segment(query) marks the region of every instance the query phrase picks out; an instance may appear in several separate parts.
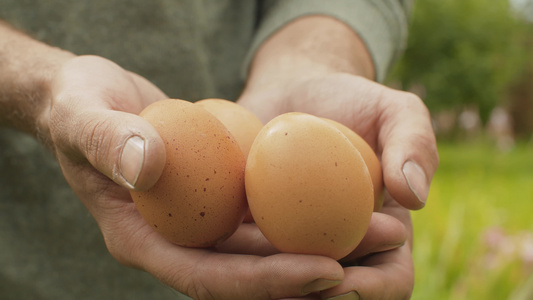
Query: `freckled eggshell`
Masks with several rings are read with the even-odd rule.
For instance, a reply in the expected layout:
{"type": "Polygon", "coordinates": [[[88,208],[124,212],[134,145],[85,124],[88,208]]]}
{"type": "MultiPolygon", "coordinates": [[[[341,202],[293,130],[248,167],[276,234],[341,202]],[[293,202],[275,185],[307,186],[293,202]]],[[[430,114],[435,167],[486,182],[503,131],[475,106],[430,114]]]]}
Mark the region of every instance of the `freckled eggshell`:
{"type": "Polygon", "coordinates": [[[373,150],[368,143],[356,133],[344,125],[338,122],[328,119],[322,118],[341,131],[360,152],[367,166],[372,179],[374,191],[374,211],[380,211],[382,207],[384,198],[383,180],[382,169],[378,158],[373,150]]]}
{"type": "Polygon", "coordinates": [[[242,151],[245,157],[247,157],[251,146],[256,136],[263,126],[262,122],[250,111],[242,106],[234,102],[228,100],[211,98],[212,99],[206,99],[195,102],[196,105],[199,105],[211,113],[221,121],[232,134],[241,148],[242,151]]]}
{"type": "Polygon", "coordinates": [[[244,176],[245,158],[235,140],[221,122],[203,108],[183,100],[169,99],[156,102],[145,108],[140,115],[151,123],[159,133],[165,144],[167,161],[160,179],[150,190],[139,192],[130,192],[138,210],[145,220],[158,232],[168,240],[178,245],[189,247],[207,247],[215,245],[229,237],[239,226],[247,209],[244,185],[244,176]]]}
{"type": "Polygon", "coordinates": [[[247,196],[251,211],[257,225],[268,240],[281,252],[323,255],[339,260],[353,251],[362,239],[368,228],[373,208],[373,190],[370,175],[361,155],[346,137],[337,129],[320,118],[301,113],[287,113],[273,119],[260,131],[253,144],[247,162],[245,176],[247,196]]]}
{"type": "MultiPolygon", "coordinates": [[[[199,105],[211,113],[221,121],[231,133],[241,148],[241,149],[246,159],[252,144],[259,131],[263,128],[263,124],[251,111],[236,103],[228,100],[212,98],[195,102],[196,105],[199,105]]],[[[247,223],[253,222],[253,218],[250,212],[248,211],[243,221],[247,223]]]]}

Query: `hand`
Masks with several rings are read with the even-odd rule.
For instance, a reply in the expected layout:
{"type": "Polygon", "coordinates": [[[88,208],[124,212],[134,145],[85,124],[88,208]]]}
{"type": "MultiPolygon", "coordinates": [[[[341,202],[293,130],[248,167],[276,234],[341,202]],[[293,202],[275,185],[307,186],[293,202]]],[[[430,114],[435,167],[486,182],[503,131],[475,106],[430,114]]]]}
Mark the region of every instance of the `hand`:
{"type": "Polygon", "coordinates": [[[49,132],[49,141],[56,154],[67,181],[98,223],[109,251],[120,263],[147,271],[163,282],[179,291],[198,299],[265,299],[303,296],[332,287],[340,283],[344,277],[344,271],[336,261],[325,257],[305,255],[279,254],[264,256],[276,252],[264,240],[255,226],[250,224],[243,224],[236,235],[226,242],[218,249],[196,249],[179,247],[166,241],[151,228],[138,213],[127,189],[143,190],[152,187],[162,170],[165,159],[164,147],[160,138],[152,126],[136,115],[147,105],[166,96],[146,80],[121,68],[115,64],[100,57],[87,56],[75,58],[65,63],[52,80],[50,108],[40,116],[41,132],[49,132]],[[252,255],[238,255],[234,253],[246,253],[252,255]]]}
{"type": "Polygon", "coordinates": [[[429,180],[435,171],[437,160],[434,136],[426,109],[418,98],[411,94],[391,89],[361,77],[343,73],[335,74],[328,74],[321,76],[303,79],[299,77],[291,83],[285,80],[280,93],[273,93],[271,88],[268,93],[244,93],[239,102],[258,114],[265,122],[276,115],[290,111],[300,111],[337,120],[348,126],[361,135],[376,151],[381,158],[387,191],[384,206],[381,212],[374,213],[371,226],[360,246],[344,261],[345,280],[339,285],[322,293],[321,298],[330,297],[356,291],[362,299],[403,299],[411,295],[414,279],[413,261],[411,255],[412,229],[409,211],[397,202],[401,201],[406,207],[417,208],[423,206],[429,185],[429,180]],[[413,161],[423,166],[424,174],[423,185],[415,187],[426,189],[422,192],[413,192],[402,173],[403,161],[413,161]],[[263,109],[267,102],[281,105],[263,109]],[[393,241],[396,236],[396,244],[386,242],[393,241]]]}
{"type": "MultiPolygon", "coordinates": [[[[356,249],[340,261],[343,267],[344,279],[331,288],[320,292],[312,293],[296,299],[328,299],[351,293],[358,296],[362,299],[406,299],[411,294],[414,279],[413,262],[411,256],[412,229],[409,211],[399,205],[387,194],[382,211],[373,213],[367,233],[356,249]]],[[[295,257],[295,255],[281,254],[269,243],[254,224],[242,224],[238,231],[225,242],[217,247],[218,252],[251,254],[269,257],[280,255],[295,257]]]]}
{"type": "Polygon", "coordinates": [[[438,164],[436,142],[427,108],[418,97],[410,93],[394,90],[368,79],[375,77],[370,57],[363,43],[352,30],[336,20],[318,16],[312,16],[299,19],[288,25],[270,38],[257,52],[250,68],[247,86],[239,100],[240,104],[254,112],[265,122],[282,113],[293,111],[304,112],[338,121],[352,129],[367,141],[381,160],[387,197],[381,214],[375,213],[372,219],[374,223],[377,216],[403,223],[408,242],[401,246],[387,243],[385,237],[391,238],[383,226],[371,226],[359,248],[347,259],[347,263],[355,261],[355,266],[344,267],[345,279],[341,284],[322,293],[320,297],[331,297],[356,291],[361,299],[407,299],[412,291],[414,279],[413,263],[411,255],[412,241],[412,228],[408,209],[420,209],[425,205],[431,180],[438,164]],[[378,248],[367,247],[371,240],[374,245],[390,246],[388,252],[378,248]]]}
{"type": "Polygon", "coordinates": [[[271,88],[267,91],[245,92],[239,101],[244,106],[253,111],[265,122],[277,115],[291,111],[304,112],[338,121],[352,129],[367,141],[381,159],[385,186],[395,200],[409,209],[420,209],[425,205],[431,180],[438,164],[438,157],[435,138],[427,109],[418,97],[410,93],[394,90],[359,76],[345,73],[328,73],[309,77],[302,75],[290,81],[285,78],[281,88],[271,88]],[[271,103],[270,107],[265,103],[271,103]]]}
{"type": "Polygon", "coordinates": [[[413,94],[388,88],[369,79],[375,77],[373,63],[364,43],[354,31],[343,23],[334,19],[322,16],[307,16],[293,21],[274,34],[258,49],[250,66],[246,87],[238,102],[258,115],[265,122],[282,113],[293,111],[303,112],[335,120],[349,127],[366,140],[381,159],[385,186],[395,200],[407,209],[420,209],[425,205],[431,180],[438,164],[438,153],[429,113],[420,98],[413,94]]]}

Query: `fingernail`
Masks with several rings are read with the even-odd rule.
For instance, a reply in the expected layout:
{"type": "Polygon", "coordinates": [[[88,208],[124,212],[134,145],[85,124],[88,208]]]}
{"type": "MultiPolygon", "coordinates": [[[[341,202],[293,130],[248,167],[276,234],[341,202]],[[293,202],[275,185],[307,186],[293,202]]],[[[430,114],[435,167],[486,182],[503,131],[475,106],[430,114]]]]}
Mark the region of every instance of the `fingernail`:
{"type": "Polygon", "coordinates": [[[427,183],[427,179],[425,174],[423,170],[419,165],[412,161],[407,161],[403,166],[402,170],[404,175],[411,190],[416,196],[420,202],[425,204],[428,196],[429,191],[429,187],[427,183]]]}
{"type": "Polygon", "coordinates": [[[355,291],[350,291],[348,293],[332,297],[325,299],[328,300],[360,300],[360,298],[359,294],[355,291]]]}
{"type": "Polygon", "coordinates": [[[313,281],[304,286],[302,291],[304,295],[305,294],[322,291],[333,287],[341,283],[343,281],[337,280],[317,279],[313,281]]]}
{"type": "Polygon", "coordinates": [[[372,253],[376,253],[383,252],[391,250],[396,249],[404,245],[405,244],[404,242],[399,244],[381,245],[379,246],[372,251],[370,252],[372,253]]]}
{"type": "Polygon", "coordinates": [[[120,171],[127,184],[133,189],[137,181],[143,165],[144,161],[144,141],[141,137],[137,136],[131,136],[126,142],[123,148],[122,153],[120,159],[120,171]]]}

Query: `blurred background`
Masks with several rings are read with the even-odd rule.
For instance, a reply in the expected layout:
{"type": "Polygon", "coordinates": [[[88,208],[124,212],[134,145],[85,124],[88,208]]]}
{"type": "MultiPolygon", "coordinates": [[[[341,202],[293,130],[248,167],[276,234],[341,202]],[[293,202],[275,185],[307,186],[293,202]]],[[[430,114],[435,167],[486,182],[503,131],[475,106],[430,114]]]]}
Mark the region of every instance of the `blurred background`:
{"type": "Polygon", "coordinates": [[[387,80],[389,86],[414,92],[422,98],[431,111],[438,142],[441,163],[433,181],[426,208],[412,213],[415,231],[414,257],[416,272],[416,280],[413,299],[502,299],[525,300],[533,299],[533,0],[425,0],[416,2],[410,29],[410,38],[405,52],[387,80]]]}

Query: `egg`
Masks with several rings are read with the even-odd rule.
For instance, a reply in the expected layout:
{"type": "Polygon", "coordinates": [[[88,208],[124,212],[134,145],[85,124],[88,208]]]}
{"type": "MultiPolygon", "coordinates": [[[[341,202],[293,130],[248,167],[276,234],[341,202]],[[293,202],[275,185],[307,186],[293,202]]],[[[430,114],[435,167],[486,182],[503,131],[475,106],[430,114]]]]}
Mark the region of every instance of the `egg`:
{"type": "Polygon", "coordinates": [[[331,119],[323,118],[324,120],[332,125],[342,132],[361,154],[370,173],[372,179],[374,194],[374,211],[380,211],[382,207],[384,199],[384,193],[382,169],[380,162],[374,151],[366,141],[356,133],[344,125],[331,119]]]}
{"type": "Polygon", "coordinates": [[[220,120],[231,133],[239,145],[245,157],[247,157],[251,146],[256,136],[263,126],[263,124],[251,111],[236,103],[228,100],[222,99],[211,98],[209,99],[205,99],[195,102],[196,105],[199,105],[211,113],[220,120]]]}
{"type": "MultiPolygon", "coordinates": [[[[199,105],[211,113],[223,123],[237,141],[246,159],[247,158],[249,151],[254,140],[258,133],[263,128],[263,123],[251,111],[236,103],[225,99],[209,98],[211,99],[205,99],[195,102],[196,105],[199,105]]],[[[250,212],[248,211],[243,221],[247,223],[253,222],[253,218],[250,212]]]]}
{"type": "Polygon", "coordinates": [[[130,191],[132,198],[140,214],[154,230],[170,241],[180,246],[193,247],[208,247],[216,245],[234,233],[242,221],[247,210],[244,179],[245,158],[238,144],[225,126],[216,117],[200,106],[180,99],[168,99],[156,102],[145,108],[140,115],[154,126],[163,140],[166,152],[166,163],[161,176],[153,187],[145,191],[130,191]]]}
{"type": "Polygon", "coordinates": [[[267,239],[280,251],[290,253],[311,254],[327,256],[338,260],[352,252],[361,241],[368,228],[374,205],[374,195],[371,176],[360,153],[340,130],[320,118],[308,114],[298,113],[287,113],[274,118],[263,127],[252,144],[246,163],[245,180],[249,207],[258,227],[267,239]]]}

